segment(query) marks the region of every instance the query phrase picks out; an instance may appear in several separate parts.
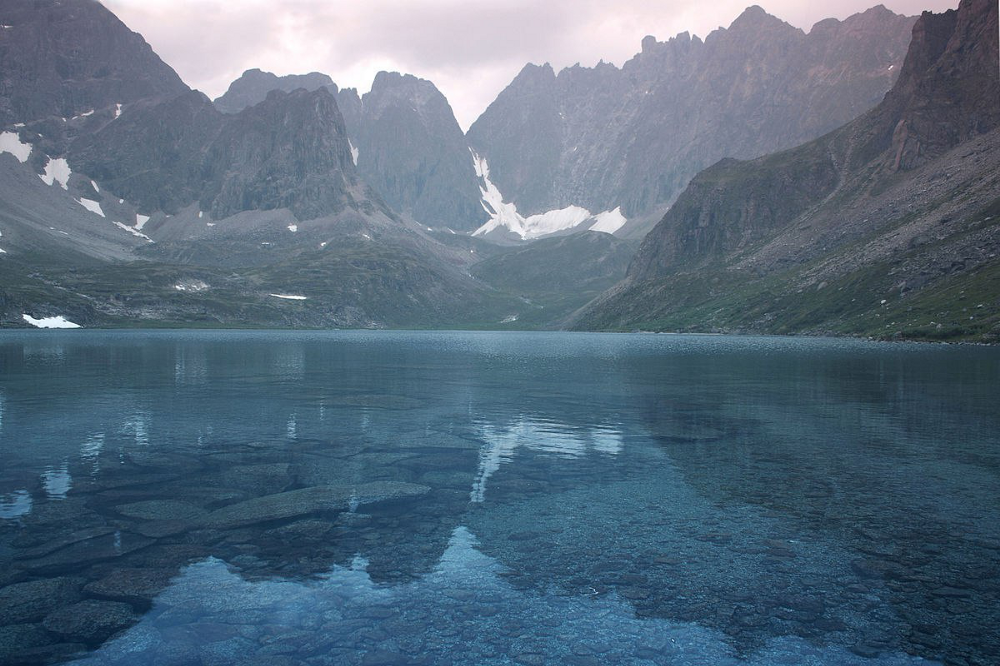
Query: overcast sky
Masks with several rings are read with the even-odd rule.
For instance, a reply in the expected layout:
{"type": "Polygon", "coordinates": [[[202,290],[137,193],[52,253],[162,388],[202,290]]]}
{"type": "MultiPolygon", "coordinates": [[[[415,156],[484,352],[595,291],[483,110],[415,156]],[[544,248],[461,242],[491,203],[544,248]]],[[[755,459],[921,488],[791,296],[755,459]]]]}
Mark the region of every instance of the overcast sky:
{"type": "MultiPolygon", "coordinates": [[[[431,80],[448,98],[463,129],[467,128],[527,62],[550,62],[557,70],[578,63],[590,67],[602,59],[620,65],[640,50],[640,40],[649,33],[662,40],[686,30],[703,38],[713,29],[730,24],[752,0],[399,0],[103,0],[129,27],[143,34],[160,56],[190,85],[215,99],[245,70],[255,67],[281,75],[317,71],[329,74],[341,87],[355,87],[364,94],[379,70],[400,71],[431,80]]],[[[758,0],[766,11],[804,30],[825,17],[843,18],[877,4],[878,0],[758,0]]],[[[928,10],[937,12],[958,6],[957,0],[882,0],[891,11],[912,15],[928,10]]]]}

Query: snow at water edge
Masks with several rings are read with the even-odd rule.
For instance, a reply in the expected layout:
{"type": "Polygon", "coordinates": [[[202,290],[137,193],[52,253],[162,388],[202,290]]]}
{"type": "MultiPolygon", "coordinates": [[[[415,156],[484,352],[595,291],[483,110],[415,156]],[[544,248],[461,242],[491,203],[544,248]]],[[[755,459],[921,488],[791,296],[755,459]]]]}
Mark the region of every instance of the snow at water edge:
{"type": "Polygon", "coordinates": [[[37,319],[27,314],[23,314],[22,317],[25,322],[37,328],[50,329],[76,329],[81,328],[81,326],[66,319],[62,316],[49,317],[37,319]]]}
{"type": "Polygon", "coordinates": [[[296,295],[282,294],[271,293],[269,296],[285,300],[304,301],[308,299],[308,297],[300,295],[296,295]]]}

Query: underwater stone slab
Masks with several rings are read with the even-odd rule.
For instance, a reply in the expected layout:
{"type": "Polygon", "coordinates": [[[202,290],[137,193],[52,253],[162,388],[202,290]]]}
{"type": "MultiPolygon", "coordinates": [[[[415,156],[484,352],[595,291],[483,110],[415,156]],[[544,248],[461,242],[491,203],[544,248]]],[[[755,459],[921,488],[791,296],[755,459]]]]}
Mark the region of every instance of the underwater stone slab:
{"type": "Polygon", "coordinates": [[[78,601],[80,597],[79,591],[82,581],[75,578],[51,578],[20,583],[0,589],[0,625],[12,625],[39,621],[57,607],[78,601]]]}
{"type": "Polygon", "coordinates": [[[111,534],[116,530],[111,527],[97,527],[77,531],[72,533],[47,542],[39,546],[24,550],[16,555],[16,559],[35,559],[49,554],[73,544],[111,534]]]}
{"type": "Polygon", "coordinates": [[[74,544],[43,558],[27,561],[23,565],[28,569],[34,571],[54,573],[79,569],[94,563],[112,560],[151,545],[155,540],[128,533],[116,533],[74,544]]]}
{"type": "Polygon", "coordinates": [[[289,519],[324,511],[341,511],[347,509],[353,500],[359,505],[423,495],[430,491],[430,487],[409,483],[384,481],[357,485],[317,486],[260,497],[228,506],[211,513],[200,521],[203,526],[221,529],[229,529],[264,522],[289,519]]]}
{"type": "Polygon", "coordinates": [[[190,520],[204,516],[208,512],[198,506],[188,502],[173,500],[150,500],[117,506],[114,510],[123,515],[128,517],[146,520],[190,520]]]}
{"type": "Polygon", "coordinates": [[[63,607],[47,616],[42,625],[48,630],[69,639],[91,644],[102,641],[137,622],[139,618],[128,604],[111,601],[85,600],[85,601],[63,607]]]}
{"type": "Polygon", "coordinates": [[[26,650],[43,646],[49,644],[51,640],[48,633],[39,624],[18,624],[4,627],[0,627],[0,663],[7,664],[26,650]]]}
{"type": "Polygon", "coordinates": [[[134,604],[148,605],[152,599],[167,587],[171,579],[178,572],[168,569],[154,569],[127,568],[116,570],[106,577],[85,586],[84,590],[86,594],[97,597],[134,604]]]}

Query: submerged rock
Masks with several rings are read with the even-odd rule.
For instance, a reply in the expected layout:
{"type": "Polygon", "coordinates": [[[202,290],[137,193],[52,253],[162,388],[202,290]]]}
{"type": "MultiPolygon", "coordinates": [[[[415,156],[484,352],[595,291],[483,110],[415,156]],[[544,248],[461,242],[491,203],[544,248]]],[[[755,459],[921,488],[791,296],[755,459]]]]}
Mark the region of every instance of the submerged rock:
{"type": "Polygon", "coordinates": [[[48,616],[42,624],[46,629],[65,638],[91,644],[98,643],[137,622],[139,618],[128,604],[110,601],[88,600],[63,607],[48,616]]]}
{"type": "Polygon", "coordinates": [[[90,564],[116,559],[124,555],[146,547],[155,541],[132,533],[116,533],[73,544],[43,558],[27,561],[23,564],[28,570],[52,573],[67,571],[78,570],[90,564]]]}
{"type": "Polygon", "coordinates": [[[171,579],[177,572],[169,569],[149,569],[127,568],[116,570],[104,578],[86,585],[84,590],[88,595],[143,606],[149,605],[154,597],[167,587],[171,579]]]}
{"type": "Polygon", "coordinates": [[[82,581],[74,578],[53,578],[19,583],[0,589],[0,625],[13,625],[40,621],[49,613],[58,607],[78,601],[80,597],[79,591],[82,581]]]}
{"type": "Polygon", "coordinates": [[[204,509],[188,502],[172,500],[148,500],[114,507],[116,512],[128,517],[149,520],[188,520],[201,517],[207,513],[204,509]]]}
{"type": "Polygon", "coordinates": [[[422,495],[430,491],[430,487],[409,483],[383,481],[357,485],[318,486],[259,497],[222,508],[209,514],[200,521],[204,527],[228,529],[264,522],[289,519],[325,511],[341,511],[355,506],[422,495]]]}
{"type": "Polygon", "coordinates": [[[40,647],[46,645],[50,642],[49,634],[38,624],[20,624],[0,628],[0,663],[8,664],[25,650],[40,647]]]}

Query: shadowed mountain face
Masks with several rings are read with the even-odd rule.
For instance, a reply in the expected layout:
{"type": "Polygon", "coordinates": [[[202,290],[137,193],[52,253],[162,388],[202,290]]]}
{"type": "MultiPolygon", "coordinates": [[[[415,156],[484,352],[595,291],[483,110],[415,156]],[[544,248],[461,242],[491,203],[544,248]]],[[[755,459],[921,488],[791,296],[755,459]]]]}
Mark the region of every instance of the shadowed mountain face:
{"type": "Polygon", "coordinates": [[[236,113],[263,100],[271,90],[292,91],[299,88],[314,90],[325,88],[336,95],[338,106],[344,118],[358,172],[394,210],[426,226],[472,231],[489,219],[480,203],[479,184],[468,145],[447,100],[431,82],[408,75],[380,71],[370,92],[361,97],[355,89],[340,90],[327,75],[317,73],[279,77],[259,70],[250,70],[231,85],[227,93],[215,101],[215,107],[226,113],[236,113]]]}
{"type": "Polygon", "coordinates": [[[175,72],[158,57],[140,35],[131,31],[96,0],[61,2],[53,0],[3,0],[0,4],[0,21],[5,26],[0,31],[0,126],[36,121],[51,116],[66,118],[151,97],[173,96],[187,89],[175,72]]]}
{"type": "Polygon", "coordinates": [[[468,145],[447,100],[431,82],[408,75],[382,72],[377,75],[370,92],[359,98],[353,89],[343,91],[337,98],[343,108],[349,133],[357,150],[357,170],[393,208],[424,225],[470,231],[482,225],[489,218],[480,204],[479,184],[468,145]]]}
{"type": "Polygon", "coordinates": [[[102,183],[112,193],[138,205],[144,212],[163,210],[171,214],[195,202],[217,219],[246,211],[288,208],[300,219],[311,219],[361,206],[348,191],[358,183],[344,126],[332,94],[323,88],[313,92],[298,90],[292,93],[271,92],[264,102],[233,115],[223,115],[203,94],[191,91],[166,102],[139,105],[100,131],[80,139],[72,148],[70,161],[102,183]]]}
{"type": "Polygon", "coordinates": [[[913,42],[898,82],[878,107],[835,132],[793,150],[746,162],[725,159],[697,176],[656,228],[646,237],[629,270],[627,283],[598,303],[584,319],[590,325],[738,326],[762,330],[839,330],[890,334],[928,328],[959,337],[1000,334],[1000,304],[995,301],[1000,235],[997,227],[999,186],[997,148],[1000,144],[1000,86],[997,44],[997,5],[989,0],[964,0],[959,8],[940,15],[925,13],[913,28],[913,42]],[[675,298],[680,282],[709,284],[704,275],[712,275],[716,289],[699,288],[675,298]],[[972,313],[959,300],[975,299],[972,313]],[[737,313],[734,298],[745,304],[737,313]]]}
{"type": "Polygon", "coordinates": [[[752,6],[727,29],[716,30],[704,41],[684,33],[662,44],[647,36],[642,51],[620,69],[604,62],[593,68],[572,67],[557,74],[548,66],[528,65],[468,131],[468,139],[475,150],[489,160],[492,181],[527,215],[574,204],[593,210],[611,210],[620,205],[627,218],[647,216],[671,203],[698,171],[723,157],[753,157],[817,137],[875,106],[897,78],[914,20],[878,7],[843,21],[823,20],[807,34],[752,6]]]}

